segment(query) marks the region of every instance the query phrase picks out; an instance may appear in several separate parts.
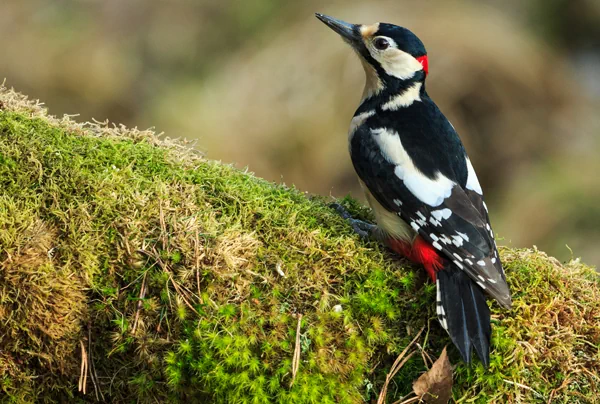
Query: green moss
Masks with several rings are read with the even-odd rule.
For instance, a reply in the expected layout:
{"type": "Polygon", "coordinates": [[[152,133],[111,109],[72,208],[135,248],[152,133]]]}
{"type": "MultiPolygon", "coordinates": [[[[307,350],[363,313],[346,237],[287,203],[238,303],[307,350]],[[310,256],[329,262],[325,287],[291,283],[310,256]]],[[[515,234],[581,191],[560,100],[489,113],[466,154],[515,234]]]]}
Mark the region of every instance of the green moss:
{"type": "MultiPolygon", "coordinates": [[[[362,243],[321,198],[309,198],[297,190],[275,185],[228,166],[206,160],[174,142],[158,140],[153,134],[56,120],[15,93],[0,90],[0,312],[0,388],[6,402],[47,402],[71,396],[84,401],[147,401],[247,403],[360,403],[377,395],[394,360],[422,326],[428,330],[420,342],[425,354],[412,356],[389,387],[389,403],[410,392],[413,379],[426,369],[423,357],[438,355],[449,340],[434,318],[434,289],[421,270],[391,256],[375,243],[362,243]],[[77,391],[84,346],[89,369],[86,396],[77,391]],[[300,313],[299,367],[292,384],[296,332],[300,313]]],[[[564,266],[536,250],[501,250],[515,298],[515,308],[509,313],[494,306],[492,367],[488,373],[478,364],[470,368],[460,363],[456,370],[455,399],[460,402],[524,401],[593,402],[599,371],[600,305],[598,281],[592,269],[575,262],[564,266]]],[[[370,213],[348,198],[343,202],[356,213],[367,217],[370,213]]],[[[451,347],[451,358],[458,363],[458,355],[451,347]]]]}

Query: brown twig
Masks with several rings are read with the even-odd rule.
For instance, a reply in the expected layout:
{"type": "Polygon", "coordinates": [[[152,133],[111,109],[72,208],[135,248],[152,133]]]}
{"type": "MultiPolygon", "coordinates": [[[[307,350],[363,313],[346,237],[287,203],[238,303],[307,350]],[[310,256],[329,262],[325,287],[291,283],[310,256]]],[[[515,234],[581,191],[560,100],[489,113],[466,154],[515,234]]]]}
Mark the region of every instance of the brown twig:
{"type": "Polygon", "coordinates": [[[387,394],[389,384],[398,372],[410,358],[414,355],[416,351],[411,352],[407,357],[406,355],[409,350],[415,343],[422,333],[425,327],[423,327],[417,334],[404,350],[402,351],[393,364],[387,376],[377,401],[377,404],[384,404],[387,394]]]}
{"type": "Polygon", "coordinates": [[[296,335],[295,348],[293,356],[292,367],[292,379],[290,383],[290,389],[293,385],[298,371],[300,359],[300,353],[301,349],[300,344],[300,340],[301,322],[303,315],[299,313],[298,317],[297,330],[296,335]]]}

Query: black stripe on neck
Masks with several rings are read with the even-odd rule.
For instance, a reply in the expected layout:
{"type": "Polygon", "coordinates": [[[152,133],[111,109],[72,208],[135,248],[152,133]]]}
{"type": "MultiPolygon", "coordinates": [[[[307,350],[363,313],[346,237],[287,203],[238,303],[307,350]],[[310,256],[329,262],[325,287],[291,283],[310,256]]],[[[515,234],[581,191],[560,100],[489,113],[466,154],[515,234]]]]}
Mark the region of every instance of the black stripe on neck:
{"type": "Polygon", "coordinates": [[[382,105],[391,100],[392,98],[402,94],[417,83],[421,82],[422,84],[420,91],[421,95],[425,93],[425,73],[422,71],[416,72],[414,76],[409,79],[403,80],[393,77],[382,71],[381,67],[377,66],[377,73],[382,81],[383,88],[380,92],[369,97],[364,100],[363,101],[355,112],[355,116],[361,113],[373,110],[377,110],[382,105]]]}

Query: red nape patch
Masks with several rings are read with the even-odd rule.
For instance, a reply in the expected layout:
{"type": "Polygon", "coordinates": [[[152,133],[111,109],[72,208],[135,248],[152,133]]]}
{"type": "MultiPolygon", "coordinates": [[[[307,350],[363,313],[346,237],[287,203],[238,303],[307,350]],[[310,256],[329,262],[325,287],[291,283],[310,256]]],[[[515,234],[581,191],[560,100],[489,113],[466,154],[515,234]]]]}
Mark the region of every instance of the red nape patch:
{"type": "Polygon", "coordinates": [[[393,239],[388,239],[388,244],[391,249],[399,254],[416,263],[423,265],[433,282],[436,282],[436,271],[443,269],[443,262],[441,257],[435,248],[420,236],[417,236],[413,242],[412,245],[404,241],[393,239]]]}
{"type": "Polygon", "coordinates": [[[428,57],[429,56],[426,55],[418,57],[415,59],[420,62],[422,66],[426,76],[427,76],[429,72],[428,57]]]}

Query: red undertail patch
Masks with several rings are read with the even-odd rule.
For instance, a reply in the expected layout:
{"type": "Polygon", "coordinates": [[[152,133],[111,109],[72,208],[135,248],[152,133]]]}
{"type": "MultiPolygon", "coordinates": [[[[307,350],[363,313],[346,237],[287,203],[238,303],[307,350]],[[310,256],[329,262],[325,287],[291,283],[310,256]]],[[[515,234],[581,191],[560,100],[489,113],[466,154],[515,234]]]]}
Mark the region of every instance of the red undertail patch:
{"type": "Polygon", "coordinates": [[[417,236],[411,245],[409,242],[393,239],[388,239],[388,244],[391,249],[399,254],[416,263],[423,265],[431,279],[435,282],[436,280],[436,272],[443,268],[443,264],[442,259],[435,248],[420,236],[417,236]]]}

